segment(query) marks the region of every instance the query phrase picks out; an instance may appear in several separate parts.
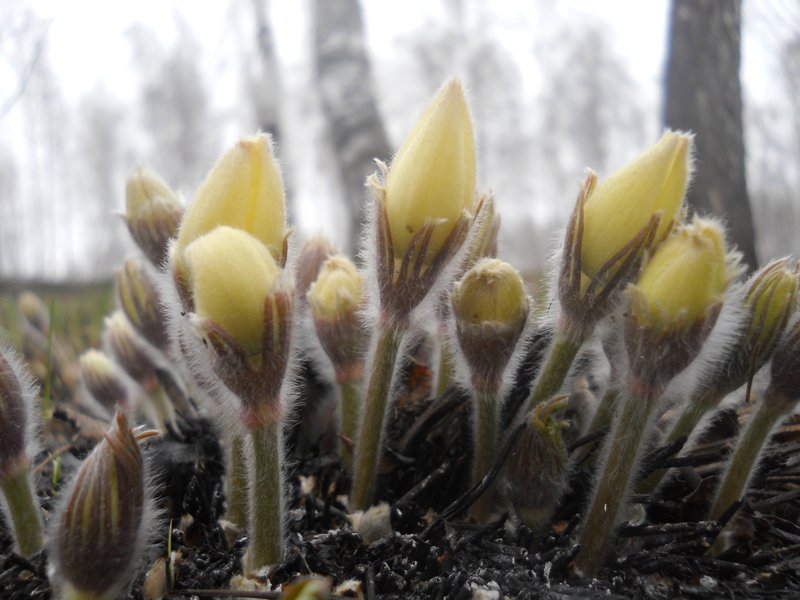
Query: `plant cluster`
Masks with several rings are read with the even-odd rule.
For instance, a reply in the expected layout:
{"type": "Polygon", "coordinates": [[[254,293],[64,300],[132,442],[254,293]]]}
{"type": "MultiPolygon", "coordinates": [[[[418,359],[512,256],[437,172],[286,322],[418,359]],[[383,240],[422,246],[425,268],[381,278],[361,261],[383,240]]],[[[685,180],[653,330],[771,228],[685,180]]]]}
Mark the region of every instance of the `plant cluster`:
{"type": "MultiPolygon", "coordinates": [[[[666,472],[656,471],[643,480],[639,474],[644,454],[664,441],[694,440],[722,399],[746,385],[753,409],[722,476],[709,517],[720,520],[745,495],[768,437],[800,400],[800,322],[797,318],[798,266],[790,257],[770,262],[743,282],[737,253],[728,246],[723,226],[712,218],[687,217],[683,199],[692,174],[692,135],[668,130],[656,144],[602,182],[589,171],[552,264],[547,308],[537,310],[519,273],[496,255],[500,221],[492,195],[477,192],[475,146],[467,102],[458,80],[441,88],[391,161],[368,180],[370,206],[357,265],[319,237],[299,245],[287,223],[282,177],[268,134],[242,139],[217,162],[185,211],[178,196],[154,173],[138,169],[128,181],[125,221],[144,258],[128,258],[116,277],[120,310],[106,318],[102,350],[85,351],[79,362],[83,412],[111,426],[73,478],[45,529],[29,468],[39,440],[37,394],[21,360],[7,348],[0,351],[0,485],[19,553],[29,557],[48,544],[56,590],[71,599],[113,598],[128,585],[157,516],[152,507],[153,484],[139,443],[160,431],[178,435],[188,414],[212,417],[227,454],[227,521],[248,533],[244,574],[257,578],[282,561],[286,550],[286,431],[310,409],[298,386],[300,365],[308,360],[337,387],[336,411],[316,418],[352,485],[346,502],[365,541],[390,531],[388,511],[375,505],[377,478],[403,361],[420,338],[438,340],[440,389],[456,385],[470,396],[473,453],[470,483],[476,490],[467,518],[482,525],[499,511],[509,510],[522,526],[544,536],[578,458],[595,466],[593,490],[575,538],[580,546],[572,567],[577,577],[595,578],[610,554],[632,490],[656,491],[666,472]],[[525,403],[517,411],[505,406],[509,388],[537,330],[554,331],[525,403]],[[600,385],[599,401],[585,388],[567,416],[586,367],[575,359],[590,343],[603,348],[612,371],[600,385]],[[570,455],[566,442],[583,436],[605,439],[570,455]],[[681,403],[667,402],[671,385],[687,395],[681,403]],[[666,430],[656,425],[668,409],[678,407],[666,430]],[[156,429],[130,426],[139,417],[156,429]]],[[[328,589],[318,581],[304,593],[320,598],[328,589]]],[[[34,324],[47,316],[29,307],[24,314],[34,324]]]]}

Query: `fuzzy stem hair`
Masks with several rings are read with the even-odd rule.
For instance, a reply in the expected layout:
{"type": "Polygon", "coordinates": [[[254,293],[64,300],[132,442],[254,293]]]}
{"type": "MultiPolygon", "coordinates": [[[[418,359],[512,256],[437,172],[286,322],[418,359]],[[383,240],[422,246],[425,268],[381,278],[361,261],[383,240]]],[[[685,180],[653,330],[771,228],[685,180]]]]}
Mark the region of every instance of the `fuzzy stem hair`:
{"type": "Polygon", "coordinates": [[[43,546],[43,525],[37,497],[34,490],[30,468],[24,468],[0,481],[0,486],[5,497],[5,503],[18,547],[21,555],[28,557],[36,553],[43,546]]]}
{"type": "MultiPolygon", "coordinates": [[[[643,393],[629,393],[615,419],[612,431],[606,440],[603,451],[605,461],[601,468],[590,507],[587,513],[579,542],[582,547],[575,560],[575,571],[583,577],[593,577],[597,575],[615,538],[614,529],[617,525],[620,511],[631,487],[631,482],[639,467],[643,454],[642,441],[652,423],[660,391],[644,385],[643,393]]],[[[640,386],[630,386],[636,390],[640,386]]]]}
{"type": "MultiPolygon", "coordinates": [[[[495,461],[497,442],[498,402],[497,392],[485,391],[475,391],[473,432],[474,442],[473,484],[477,484],[489,472],[495,461]]],[[[472,506],[470,514],[478,523],[484,523],[488,518],[492,506],[494,495],[490,486],[477,500],[472,506]]]]}
{"type": "Polygon", "coordinates": [[[232,433],[229,438],[227,479],[228,489],[228,502],[226,519],[241,529],[247,527],[248,509],[247,463],[245,457],[245,447],[242,437],[236,433],[232,433]]]}
{"type": "Polygon", "coordinates": [[[370,506],[373,500],[376,475],[379,462],[384,423],[395,365],[402,337],[402,329],[397,323],[382,319],[379,324],[377,343],[373,357],[361,419],[356,448],[351,503],[353,510],[365,510],[370,506]]]}
{"type": "Polygon", "coordinates": [[[255,571],[263,567],[276,564],[284,557],[284,528],[283,507],[284,503],[282,467],[282,427],[280,419],[269,425],[249,430],[252,446],[251,450],[250,489],[249,506],[250,511],[249,526],[250,542],[248,550],[248,563],[251,571],[255,571]]]}
{"type": "Polygon", "coordinates": [[[754,473],[754,468],[769,437],[775,426],[787,412],[769,401],[762,401],[751,417],[745,429],[740,436],[735,449],[725,468],[710,515],[712,519],[718,520],[733,503],[739,500],[744,493],[754,473]]]}
{"type": "MultiPolygon", "coordinates": [[[[355,440],[358,425],[359,409],[359,400],[360,380],[356,381],[344,380],[339,382],[341,419],[341,431],[343,436],[350,440],[355,440]]],[[[348,470],[352,471],[352,466],[353,460],[352,451],[347,444],[342,444],[342,460],[348,470]]]]}

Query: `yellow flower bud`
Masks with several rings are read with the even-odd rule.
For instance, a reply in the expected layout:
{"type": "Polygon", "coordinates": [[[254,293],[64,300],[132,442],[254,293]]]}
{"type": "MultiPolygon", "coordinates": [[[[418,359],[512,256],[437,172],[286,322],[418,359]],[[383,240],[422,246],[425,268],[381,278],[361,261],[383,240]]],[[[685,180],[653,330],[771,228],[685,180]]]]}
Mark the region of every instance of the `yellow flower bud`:
{"type": "Polygon", "coordinates": [[[761,351],[769,350],[775,343],[785,327],[787,322],[796,309],[798,294],[798,264],[788,259],[781,259],[766,265],[754,278],[746,296],[746,304],[752,312],[748,330],[748,338],[758,345],[761,351]]]}
{"type": "Polygon", "coordinates": [[[177,196],[157,174],[147,169],[139,168],[129,178],[126,185],[126,211],[128,218],[135,218],[143,212],[148,210],[152,204],[159,203],[181,211],[181,204],[177,196]]]}
{"type": "Polygon", "coordinates": [[[396,257],[401,259],[415,234],[427,223],[435,224],[427,255],[431,259],[444,244],[454,225],[464,212],[473,207],[476,183],[476,159],[471,121],[463,90],[458,80],[451,80],[442,87],[405,140],[393,160],[386,181],[386,209],[396,257]]]}
{"type": "Polygon", "coordinates": [[[463,278],[456,286],[453,292],[452,301],[457,320],[476,325],[490,322],[508,325],[517,323],[527,315],[529,303],[523,281],[515,269],[506,262],[496,259],[483,259],[465,274],[463,278]]]}
{"type": "Polygon", "coordinates": [[[667,130],[657,143],[631,162],[614,173],[589,194],[584,209],[584,227],[581,250],[581,267],[584,273],[592,277],[632,240],[642,230],[657,211],[661,211],[661,219],[654,239],[659,240],[667,233],[673,221],[678,219],[690,174],[692,136],[667,130]]]}
{"type": "Polygon", "coordinates": [[[260,357],[263,345],[265,299],[271,292],[282,272],[265,245],[244,231],[226,226],[221,226],[194,241],[186,250],[185,257],[196,313],[200,317],[213,321],[233,337],[250,357],[260,357]]]}
{"type": "Polygon", "coordinates": [[[316,280],[311,286],[308,293],[308,297],[313,317],[319,320],[334,320],[342,316],[352,314],[360,306],[363,296],[363,278],[351,261],[345,256],[338,255],[328,258],[324,263],[316,280]]]}
{"type": "Polygon", "coordinates": [[[688,329],[704,316],[708,308],[721,301],[728,285],[737,272],[726,254],[724,234],[719,224],[713,221],[695,218],[693,224],[682,227],[663,243],[643,270],[636,285],[628,288],[634,299],[631,308],[638,325],[660,330],[673,329],[688,329]]]}
{"type": "Polygon", "coordinates": [[[170,239],[175,236],[184,210],[179,199],[157,175],[145,169],[138,169],[128,180],[126,188],[126,212],[125,219],[132,237],[154,265],[160,268],[165,260],[170,239]]]}
{"type": "Polygon", "coordinates": [[[121,372],[116,365],[104,352],[93,349],[89,349],[80,356],[79,362],[81,378],[86,388],[95,400],[112,412],[120,405],[126,408],[129,398],[128,390],[121,376],[121,372]]]}
{"type": "Polygon", "coordinates": [[[272,154],[270,140],[266,133],[242,139],[218,161],[206,178],[192,203],[187,209],[179,230],[173,256],[178,271],[183,272],[183,253],[193,241],[222,224],[245,231],[267,246],[276,258],[280,257],[285,235],[285,205],[282,179],[277,162],[272,154]]]}

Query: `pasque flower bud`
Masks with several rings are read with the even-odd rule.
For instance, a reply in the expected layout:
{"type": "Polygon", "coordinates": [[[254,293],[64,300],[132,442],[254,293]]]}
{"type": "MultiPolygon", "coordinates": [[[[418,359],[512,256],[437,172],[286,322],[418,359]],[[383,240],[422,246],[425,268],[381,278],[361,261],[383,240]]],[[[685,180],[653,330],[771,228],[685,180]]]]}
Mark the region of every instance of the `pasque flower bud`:
{"type": "Polygon", "coordinates": [[[129,393],[119,368],[104,352],[90,348],[81,355],[79,361],[82,381],[95,400],[113,413],[119,404],[125,408],[129,400],[129,393]]]}
{"type": "Polygon", "coordinates": [[[160,350],[166,352],[169,347],[168,329],[154,275],[145,263],[133,258],[126,260],[122,268],[117,274],[117,292],[121,307],[126,316],[131,323],[147,341],[160,350]]]}
{"type": "Polygon", "coordinates": [[[156,434],[151,431],[130,430],[124,413],[119,411],[110,430],[83,463],[53,521],[51,551],[58,583],[66,597],[97,600],[115,599],[135,573],[146,541],[147,513],[149,496],[146,489],[145,468],[138,441],[156,434]]]}
{"type": "Polygon", "coordinates": [[[505,368],[524,327],[529,310],[529,300],[521,277],[511,265],[498,259],[482,259],[466,273],[453,289],[451,300],[456,326],[456,336],[471,374],[471,383],[479,390],[496,391],[505,368]]]}
{"type": "Polygon", "coordinates": [[[218,161],[206,178],[184,215],[172,253],[173,267],[180,287],[180,279],[185,276],[184,252],[192,242],[222,224],[245,231],[265,245],[279,265],[283,266],[285,259],[284,247],[286,232],[284,191],[282,179],[278,164],[273,155],[270,138],[266,133],[242,139],[218,161]]]}
{"type": "Polygon", "coordinates": [[[126,187],[126,213],[124,217],[132,237],[153,265],[160,268],[165,260],[170,239],[176,235],[183,212],[181,202],[177,196],[158,175],[146,169],[140,168],[135,171],[128,180],[126,187]]]}
{"type": "Polygon", "coordinates": [[[329,240],[323,236],[317,236],[307,240],[303,245],[296,262],[294,274],[295,274],[295,290],[299,301],[305,302],[309,289],[318,276],[324,262],[330,257],[336,254],[336,250],[329,240]]]}
{"type": "Polygon", "coordinates": [[[43,544],[41,516],[30,470],[30,455],[35,453],[35,442],[32,438],[35,430],[34,405],[36,401],[36,392],[22,361],[8,349],[0,346],[0,489],[3,493],[4,502],[0,500],[0,509],[5,513],[6,523],[12,527],[17,549],[23,556],[29,556],[39,550],[43,544]]]}
{"type": "Polygon", "coordinates": [[[261,357],[265,332],[263,328],[265,300],[282,273],[264,244],[243,231],[226,226],[222,226],[199,238],[187,248],[185,255],[196,313],[198,317],[213,321],[228,333],[242,348],[249,359],[259,362],[261,357]]]}
{"type": "Polygon", "coordinates": [[[655,242],[661,240],[679,218],[684,196],[691,172],[692,135],[667,130],[658,142],[635,159],[611,175],[589,194],[584,204],[584,227],[581,245],[581,264],[583,272],[592,278],[645,228],[653,215],[660,212],[661,216],[654,238],[655,242]]]}
{"type": "Polygon", "coordinates": [[[469,111],[460,82],[452,79],[442,87],[405,140],[392,161],[386,180],[386,208],[395,256],[402,258],[416,233],[427,223],[432,223],[433,229],[427,255],[431,259],[443,245],[459,218],[473,207],[476,182],[476,157],[469,111]]]}
{"type": "Polygon", "coordinates": [[[690,328],[712,307],[720,303],[729,283],[739,270],[732,266],[726,254],[723,231],[717,223],[695,217],[693,224],[681,228],[662,245],[644,268],[636,284],[629,287],[632,313],[638,325],[660,331],[683,330],[690,328]]]}

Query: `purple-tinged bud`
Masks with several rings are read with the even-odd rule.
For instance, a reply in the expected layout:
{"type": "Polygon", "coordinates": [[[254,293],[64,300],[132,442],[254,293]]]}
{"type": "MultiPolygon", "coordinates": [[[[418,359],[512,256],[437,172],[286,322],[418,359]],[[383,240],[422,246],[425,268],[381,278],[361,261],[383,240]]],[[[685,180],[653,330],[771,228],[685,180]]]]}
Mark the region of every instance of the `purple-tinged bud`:
{"type": "Polygon", "coordinates": [[[104,319],[103,346],[122,368],[147,391],[151,392],[158,384],[156,373],[156,366],[144,343],[121,312],[117,311],[104,319]]]}
{"type": "Polygon", "coordinates": [[[118,405],[127,408],[130,396],[128,388],[119,367],[102,351],[91,349],[82,354],[79,361],[82,382],[91,396],[112,414],[116,409],[118,405]]]}
{"type": "Polygon", "coordinates": [[[142,335],[149,342],[158,349],[166,352],[169,347],[169,341],[166,322],[161,307],[161,302],[154,275],[149,271],[146,264],[132,258],[127,260],[117,275],[117,290],[120,303],[123,311],[131,323],[142,335]]]}
{"type": "Polygon", "coordinates": [[[67,598],[115,599],[135,573],[146,541],[146,516],[149,500],[146,485],[144,461],[139,446],[139,441],[156,434],[151,431],[130,430],[124,413],[119,412],[105,438],[84,461],[53,522],[51,549],[57,580],[67,598]]]}
{"type": "Polygon", "coordinates": [[[296,263],[294,272],[295,276],[295,292],[297,300],[305,304],[307,294],[313,282],[317,280],[321,269],[326,260],[337,253],[336,249],[326,237],[320,235],[309,239],[303,244],[296,263]]]}
{"type": "Polygon", "coordinates": [[[2,493],[0,507],[13,530],[17,551],[28,557],[39,550],[43,544],[41,516],[30,470],[30,456],[35,454],[34,431],[35,419],[32,412],[36,399],[35,389],[22,363],[10,350],[0,347],[0,489],[2,493]]]}
{"type": "Polygon", "coordinates": [[[124,217],[132,237],[153,265],[159,268],[164,264],[170,239],[175,237],[183,214],[183,208],[178,197],[161,178],[149,170],[140,168],[128,179],[126,190],[126,213],[124,217]]]}
{"type": "Polygon", "coordinates": [[[4,480],[10,475],[27,466],[28,460],[26,450],[28,415],[23,394],[23,385],[20,381],[11,363],[4,355],[0,353],[0,480],[4,480]]]}

